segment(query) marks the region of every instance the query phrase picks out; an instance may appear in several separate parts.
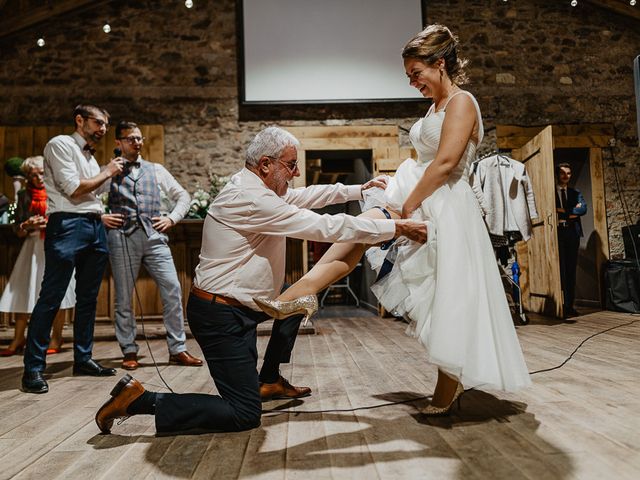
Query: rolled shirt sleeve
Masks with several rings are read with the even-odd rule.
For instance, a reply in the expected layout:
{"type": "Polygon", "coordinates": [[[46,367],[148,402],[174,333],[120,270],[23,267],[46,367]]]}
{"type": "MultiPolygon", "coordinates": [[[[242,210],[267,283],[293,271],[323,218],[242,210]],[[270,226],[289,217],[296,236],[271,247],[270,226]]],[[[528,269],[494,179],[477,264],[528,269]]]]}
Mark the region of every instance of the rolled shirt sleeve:
{"type": "Polygon", "coordinates": [[[159,186],[171,201],[174,205],[173,209],[168,216],[174,223],[177,223],[185,217],[189,209],[191,199],[189,194],[168,171],[165,167],[159,164],[155,164],[157,176],[159,182],[159,186]]]}
{"type": "Polygon", "coordinates": [[[294,205],[300,208],[321,208],[325,206],[355,200],[361,200],[362,196],[361,185],[352,185],[346,186],[340,183],[329,185],[315,185],[288,190],[283,198],[284,202],[294,205]]]}
{"type": "Polygon", "coordinates": [[[50,171],[53,177],[54,182],[59,192],[63,193],[69,197],[77,190],[80,185],[80,174],[76,164],[73,159],[74,152],[71,146],[67,143],[52,141],[45,146],[44,155],[50,167],[50,171]]]}

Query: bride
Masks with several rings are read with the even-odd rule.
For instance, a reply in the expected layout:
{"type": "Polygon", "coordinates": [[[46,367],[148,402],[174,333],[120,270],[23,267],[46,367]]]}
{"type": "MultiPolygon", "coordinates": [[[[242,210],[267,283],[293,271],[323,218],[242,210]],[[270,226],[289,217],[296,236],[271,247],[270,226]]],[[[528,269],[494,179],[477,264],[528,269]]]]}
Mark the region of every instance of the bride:
{"type": "MultiPolygon", "coordinates": [[[[527,386],[531,383],[514,327],[488,234],[475,196],[468,182],[469,171],[484,132],[478,101],[469,93],[459,87],[467,81],[464,69],[466,62],[458,58],[458,40],[446,26],[434,24],[429,26],[408,42],[401,53],[410,84],[433,102],[428,112],[411,127],[410,139],[419,156],[416,160],[408,159],[401,164],[383,194],[384,205],[366,211],[361,215],[376,218],[409,218],[426,220],[429,239],[423,246],[400,238],[393,247],[395,256],[394,264],[384,261],[388,251],[375,247],[366,252],[370,263],[380,272],[372,289],[385,309],[402,314],[411,321],[409,332],[425,346],[429,361],[438,366],[438,379],[431,403],[422,412],[428,415],[447,415],[465,388],[479,387],[511,391],[527,386]]],[[[314,295],[351,271],[369,246],[358,244],[334,244],[308,273],[274,300],[262,298],[254,299],[260,307],[275,318],[283,318],[317,303],[314,295]]]]}

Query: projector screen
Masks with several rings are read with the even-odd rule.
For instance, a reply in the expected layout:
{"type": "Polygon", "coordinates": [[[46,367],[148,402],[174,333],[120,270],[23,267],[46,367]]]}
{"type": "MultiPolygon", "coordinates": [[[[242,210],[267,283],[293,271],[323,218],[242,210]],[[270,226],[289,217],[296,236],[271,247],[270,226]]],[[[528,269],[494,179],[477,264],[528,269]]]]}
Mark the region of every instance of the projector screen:
{"type": "Polygon", "coordinates": [[[290,103],[377,102],[421,99],[419,92],[408,85],[400,52],[406,42],[422,29],[422,9],[420,0],[238,0],[241,27],[240,52],[240,95],[242,104],[290,103]]]}

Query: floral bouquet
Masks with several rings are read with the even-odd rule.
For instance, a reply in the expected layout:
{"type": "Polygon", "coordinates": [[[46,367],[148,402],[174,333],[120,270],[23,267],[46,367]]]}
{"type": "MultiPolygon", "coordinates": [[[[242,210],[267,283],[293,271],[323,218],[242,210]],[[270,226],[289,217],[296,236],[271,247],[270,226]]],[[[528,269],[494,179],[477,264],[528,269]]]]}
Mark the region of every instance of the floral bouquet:
{"type": "Polygon", "coordinates": [[[187,218],[202,219],[206,217],[211,198],[211,195],[200,187],[193,193],[189,210],[187,214],[187,218]]]}
{"type": "Polygon", "coordinates": [[[210,184],[211,182],[210,194],[212,199],[216,197],[218,194],[230,180],[231,176],[227,175],[228,176],[221,176],[211,172],[210,177],[210,184]]]}
{"type": "Polygon", "coordinates": [[[97,196],[98,200],[100,200],[101,204],[102,204],[104,213],[108,214],[109,212],[110,214],[109,203],[109,192],[104,192],[98,195],[97,196]]]}
{"type": "Polygon", "coordinates": [[[203,219],[205,218],[211,202],[230,180],[230,176],[223,176],[212,173],[209,175],[210,183],[210,187],[209,191],[205,191],[201,186],[197,185],[194,193],[193,193],[189,211],[187,214],[187,218],[203,219]]]}
{"type": "Polygon", "coordinates": [[[15,223],[16,219],[16,217],[17,203],[13,202],[15,203],[10,203],[7,212],[6,218],[6,222],[7,224],[11,224],[15,223]]]}

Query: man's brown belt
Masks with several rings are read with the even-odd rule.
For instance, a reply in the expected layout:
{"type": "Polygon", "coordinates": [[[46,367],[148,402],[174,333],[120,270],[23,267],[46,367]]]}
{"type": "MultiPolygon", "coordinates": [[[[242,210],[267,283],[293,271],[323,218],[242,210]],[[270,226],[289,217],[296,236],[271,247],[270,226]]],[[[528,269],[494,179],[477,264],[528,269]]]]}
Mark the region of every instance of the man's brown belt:
{"type": "Polygon", "coordinates": [[[195,296],[199,298],[207,301],[226,305],[239,307],[244,306],[239,302],[232,298],[228,297],[207,292],[196,287],[192,285],[191,289],[191,293],[195,296]]]}

